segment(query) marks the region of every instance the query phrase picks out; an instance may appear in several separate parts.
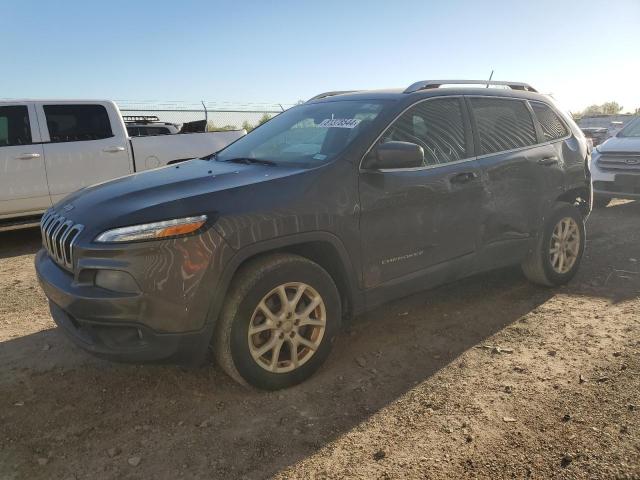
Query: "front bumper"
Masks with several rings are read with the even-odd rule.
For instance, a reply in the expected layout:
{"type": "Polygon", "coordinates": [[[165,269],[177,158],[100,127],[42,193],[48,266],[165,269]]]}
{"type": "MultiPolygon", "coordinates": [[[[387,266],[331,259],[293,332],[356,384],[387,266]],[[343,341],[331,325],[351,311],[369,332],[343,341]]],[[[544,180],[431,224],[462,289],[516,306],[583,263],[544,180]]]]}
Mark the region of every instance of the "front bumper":
{"type": "Polygon", "coordinates": [[[626,171],[622,170],[618,171],[602,168],[599,164],[600,154],[594,151],[591,161],[590,168],[594,196],[604,197],[630,199],[640,199],[640,173],[634,170],[626,171]]]}
{"type": "Polygon", "coordinates": [[[618,182],[612,181],[597,180],[593,182],[593,191],[595,196],[626,199],[640,199],[640,175],[638,175],[638,186],[628,185],[622,185],[618,182]]]}
{"type": "Polygon", "coordinates": [[[41,250],[36,256],[35,263],[38,280],[49,301],[51,314],[55,322],[76,345],[96,355],[118,361],[141,362],[168,359],[175,361],[191,361],[202,358],[206,352],[211,334],[206,326],[196,331],[178,332],[160,332],[149,326],[154,321],[145,317],[145,311],[156,311],[148,305],[151,300],[148,296],[140,294],[126,294],[113,292],[93,286],[78,284],[72,275],[54,263],[45,251],[41,250]]]}

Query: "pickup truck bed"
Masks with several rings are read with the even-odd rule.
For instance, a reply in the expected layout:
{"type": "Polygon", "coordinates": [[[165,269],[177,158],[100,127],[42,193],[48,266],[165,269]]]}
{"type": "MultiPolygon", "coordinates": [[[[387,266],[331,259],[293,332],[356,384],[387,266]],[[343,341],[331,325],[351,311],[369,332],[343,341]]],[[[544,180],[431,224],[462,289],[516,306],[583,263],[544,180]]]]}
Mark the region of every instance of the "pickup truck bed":
{"type": "Polygon", "coordinates": [[[135,161],[136,171],[146,170],[189,159],[201,157],[210,154],[223,148],[243,135],[243,131],[226,131],[222,132],[191,133],[167,135],[132,137],[130,141],[135,161]]]}

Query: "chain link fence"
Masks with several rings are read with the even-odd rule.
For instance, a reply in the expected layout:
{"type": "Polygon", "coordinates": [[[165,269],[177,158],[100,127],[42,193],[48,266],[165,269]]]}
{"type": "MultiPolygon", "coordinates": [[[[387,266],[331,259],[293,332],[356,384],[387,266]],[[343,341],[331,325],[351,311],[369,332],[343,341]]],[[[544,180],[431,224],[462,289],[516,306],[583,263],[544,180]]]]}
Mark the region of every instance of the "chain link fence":
{"type": "Polygon", "coordinates": [[[154,121],[170,123],[179,126],[192,122],[205,122],[207,131],[213,131],[245,129],[249,131],[294,105],[289,104],[246,103],[242,104],[224,102],[216,103],[212,102],[190,103],[176,101],[168,102],[136,101],[123,101],[116,101],[123,116],[130,117],[152,117],[154,121]]]}

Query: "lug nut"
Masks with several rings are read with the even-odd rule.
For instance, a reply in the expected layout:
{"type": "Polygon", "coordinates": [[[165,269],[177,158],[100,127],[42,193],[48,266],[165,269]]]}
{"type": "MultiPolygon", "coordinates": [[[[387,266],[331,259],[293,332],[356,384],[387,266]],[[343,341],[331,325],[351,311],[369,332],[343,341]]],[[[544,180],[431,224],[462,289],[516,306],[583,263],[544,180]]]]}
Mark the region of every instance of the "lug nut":
{"type": "Polygon", "coordinates": [[[291,339],[292,338],[295,336],[295,332],[292,331],[292,333],[291,331],[289,335],[291,339]]]}
{"type": "Polygon", "coordinates": [[[284,333],[280,333],[279,336],[280,339],[283,339],[284,337],[284,333]]]}

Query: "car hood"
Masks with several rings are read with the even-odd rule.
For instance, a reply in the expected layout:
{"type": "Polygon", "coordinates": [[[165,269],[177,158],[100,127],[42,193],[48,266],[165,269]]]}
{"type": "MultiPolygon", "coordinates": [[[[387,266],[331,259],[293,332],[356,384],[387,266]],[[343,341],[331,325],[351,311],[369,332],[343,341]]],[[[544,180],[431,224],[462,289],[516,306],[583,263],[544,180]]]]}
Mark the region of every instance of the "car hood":
{"type": "Polygon", "coordinates": [[[600,153],[619,152],[640,153],[640,137],[611,137],[600,145],[598,146],[598,150],[600,153]]]}
{"type": "Polygon", "coordinates": [[[87,234],[95,234],[109,228],[202,214],[216,216],[216,205],[213,197],[217,192],[235,189],[296,174],[304,170],[299,169],[252,164],[251,165],[195,159],[175,165],[130,175],[88,187],[70,195],[54,206],[55,210],[76,223],[84,225],[87,234]]]}

